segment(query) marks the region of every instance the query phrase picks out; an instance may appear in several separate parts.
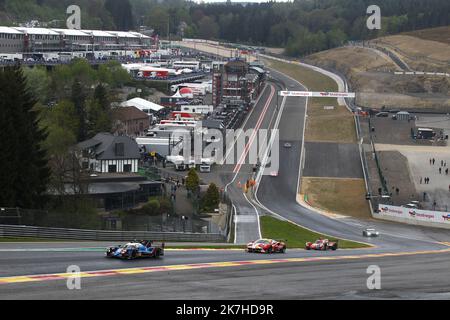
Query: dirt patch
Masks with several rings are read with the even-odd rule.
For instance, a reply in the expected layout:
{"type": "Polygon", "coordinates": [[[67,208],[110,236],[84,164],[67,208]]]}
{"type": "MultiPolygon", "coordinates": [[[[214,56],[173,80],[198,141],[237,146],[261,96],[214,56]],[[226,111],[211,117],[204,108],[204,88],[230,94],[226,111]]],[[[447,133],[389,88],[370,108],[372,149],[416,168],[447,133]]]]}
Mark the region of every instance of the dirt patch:
{"type": "MultiPolygon", "coordinates": [[[[408,64],[410,68],[416,71],[450,73],[450,44],[443,42],[435,41],[414,36],[411,32],[410,35],[398,35],[380,38],[373,41],[377,46],[384,47],[392,51],[408,64]]],[[[433,33],[438,31],[432,29],[426,32],[429,36],[433,33]]],[[[439,37],[445,37],[443,34],[439,37]]],[[[446,35],[449,36],[448,30],[446,35]]]]}
{"type": "Polygon", "coordinates": [[[408,159],[398,151],[380,151],[378,155],[383,175],[386,181],[388,191],[391,196],[391,200],[394,205],[403,205],[414,201],[419,200],[419,196],[414,186],[414,182],[411,178],[410,173],[408,159]]]}
{"type": "Polygon", "coordinates": [[[278,48],[264,47],[264,48],[266,52],[267,53],[271,54],[280,55],[284,54],[285,49],[283,48],[278,48]]]}
{"type": "Polygon", "coordinates": [[[369,71],[397,71],[397,67],[391,60],[384,56],[378,54],[374,51],[369,49],[356,47],[345,47],[329,50],[314,54],[308,57],[307,60],[320,65],[338,70],[344,73],[357,73],[369,71]]]}
{"type": "Polygon", "coordinates": [[[386,37],[381,38],[376,41],[379,44],[386,44],[394,48],[398,53],[403,53],[406,58],[411,58],[411,60],[419,59],[423,59],[425,57],[438,61],[443,62],[448,62],[450,59],[450,45],[446,43],[422,39],[414,36],[406,35],[396,35],[392,36],[386,37]]]}
{"type": "Polygon", "coordinates": [[[302,180],[302,188],[301,193],[307,196],[309,204],[314,207],[324,210],[343,215],[365,219],[370,219],[371,217],[370,210],[367,202],[365,199],[365,192],[366,194],[365,184],[363,179],[340,179],[318,178],[304,177],[302,180]]]}
{"type": "MultiPolygon", "coordinates": [[[[379,109],[383,106],[390,108],[397,108],[409,110],[426,110],[443,111],[450,106],[450,78],[439,76],[420,76],[396,75],[397,68],[393,61],[370,48],[346,47],[322,52],[309,56],[306,60],[312,64],[337,70],[345,75],[351,84],[351,90],[357,92],[357,104],[364,107],[379,109]]],[[[423,44],[424,40],[407,36],[401,36],[400,38],[388,37],[372,41],[379,46],[388,48],[404,58],[407,63],[414,69],[430,72],[445,72],[450,60],[450,46],[442,43],[435,42],[423,44]],[[435,43],[441,49],[445,49],[446,53],[435,54],[434,48],[430,49],[435,43]],[[408,60],[404,51],[409,47],[414,48],[407,56],[416,57],[408,60]],[[416,41],[422,44],[417,45],[419,49],[415,48],[416,41]],[[436,58],[448,60],[436,60],[436,58]],[[396,47],[397,45],[404,49],[396,47]]]]}
{"type": "Polygon", "coordinates": [[[424,40],[435,41],[450,45],[450,26],[445,26],[443,27],[434,28],[428,29],[420,30],[409,32],[404,33],[404,35],[407,35],[419,38],[424,40]]]}

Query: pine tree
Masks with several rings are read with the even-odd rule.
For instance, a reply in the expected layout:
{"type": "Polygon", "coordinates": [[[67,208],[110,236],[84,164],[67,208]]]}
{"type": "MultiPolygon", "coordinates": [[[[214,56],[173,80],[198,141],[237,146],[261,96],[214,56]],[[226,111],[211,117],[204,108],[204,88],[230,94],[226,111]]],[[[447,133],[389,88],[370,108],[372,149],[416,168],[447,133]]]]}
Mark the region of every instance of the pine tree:
{"type": "Polygon", "coordinates": [[[187,190],[193,193],[197,193],[199,188],[200,180],[198,175],[195,169],[193,168],[191,168],[188,173],[188,175],[186,181],[186,186],[187,190]]]}
{"type": "Polygon", "coordinates": [[[86,95],[80,81],[76,80],[72,86],[72,95],[71,99],[75,107],[76,112],[79,120],[79,129],[77,137],[77,141],[84,141],[87,137],[87,128],[86,95]]]}
{"type": "Polygon", "coordinates": [[[94,98],[99,104],[103,111],[108,112],[109,112],[110,106],[109,98],[108,97],[108,93],[105,86],[102,84],[98,84],[100,85],[97,85],[94,91],[94,98]]]}
{"type": "Polygon", "coordinates": [[[26,84],[26,80],[20,66],[6,68],[0,72],[0,124],[0,143],[1,149],[0,161],[1,165],[0,170],[0,206],[27,208],[42,208],[45,204],[45,194],[50,175],[46,151],[42,145],[47,136],[46,130],[39,128],[39,112],[34,109],[36,102],[26,84]]]}
{"type": "Polygon", "coordinates": [[[211,183],[208,188],[206,193],[203,199],[203,207],[204,211],[210,211],[210,212],[218,208],[220,201],[220,197],[219,190],[215,184],[211,183]]]}

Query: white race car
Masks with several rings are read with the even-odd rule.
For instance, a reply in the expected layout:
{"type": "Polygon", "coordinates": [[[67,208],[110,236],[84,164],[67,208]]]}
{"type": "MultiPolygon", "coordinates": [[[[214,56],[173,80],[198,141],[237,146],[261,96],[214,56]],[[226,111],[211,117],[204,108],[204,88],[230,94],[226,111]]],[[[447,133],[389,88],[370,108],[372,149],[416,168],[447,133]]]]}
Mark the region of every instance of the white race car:
{"type": "Polygon", "coordinates": [[[379,232],[377,231],[373,228],[367,228],[364,230],[363,231],[362,235],[365,237],[377,237],[379,236],[379,232]]]}

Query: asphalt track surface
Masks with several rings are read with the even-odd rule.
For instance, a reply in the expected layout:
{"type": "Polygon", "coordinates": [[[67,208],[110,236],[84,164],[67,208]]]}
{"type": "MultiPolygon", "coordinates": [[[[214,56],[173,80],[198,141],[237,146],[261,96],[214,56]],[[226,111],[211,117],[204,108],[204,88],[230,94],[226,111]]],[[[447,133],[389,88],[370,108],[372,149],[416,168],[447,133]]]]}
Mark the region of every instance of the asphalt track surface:
{"type": "Polygon", "coordinates": [[[359,149],[357,144],[341,143],[313,142],[305,142],[306,157],[305,168],[302,176],[309,177],[343,178],[364,178],[359,153],[359,149]]]}
{"type": "MultiPolygon", "coordinates": [[[[71,252],[1,252],[0,267],[2,271],[0,280],[9,275],[22,274],[63,273],[70,264],[76,263],[84,270],[122,270],[128,273],[116,275],[81,277],[81,290],[68,290],[65,279],[0,284],[0,299],[257,299],[269,295],[276,299],[396,299],[450,299],[450,279],[447,272],[450,252],[435,254],[419,254],[405,255],[399,252],[397,256],[385,256],[379,253],[380,249],[372,249],[370,256],[363,256],[367,250],[342,250],[334,252],[308,252],[301,250],[290,250],[287,254],[269,255],[248,254],[242,251],[219,250],[215,251],[169,251],[164,258],[129,261],[113,260],[103,257],[101,251],[71,252]],[[368,290],[366,285],[368,276],[367,269],[370,265],[378,265],[381,270],[381,290],[368,290]],[[179,268],[150,272],[133,272],[133,269],[145,268],[158,266],[175,266],[179,268]],[[210,268],[206,267],[190,268],[185,265],[189,263],[204,264],[221,260],[221,265],[210,268]],[[249,261],[262,263],[251,265],[228,266],[227,261],[249,261]],[[280,259],[301,259],[297,262],[275,262],[280,259]]],[[[48,249],[49,244],[42,244],[43,249],[48,249]]],[[[75,244],[66,244],[68,249],[75,244]]]]}
{"type": "MultiPolygon", "coordinates": [[[[290,250],[285,254],[262,255],[245,253],[241,250],[179,250],[167,251],[165,257],[155,260],[151,259],[131,261],[112,260],[104,257],[104,248],[108,243],[68,243],[0,244],[0,299],[260,299],[268,295],[274,299],[450,299],[450,246],[440,242],[450,242],[450,231],[418,227],[385,222],[344,219],[334,220],[303,208],[296,201],[306,100],[301,98],[287,98],[280,124],[280,145],[287,141],[293,144],[291,149],[280,148],[280,156],[283,161],[278,177],[263,177],[257,195],[261,205],[255,204],[255,208],[235,189],[237,197],[236,205],[240,210],[247,205],[260,213],[269,210],[294,222],[323,233],[352,240],[371,242],[375,247],[364,249],[321,252],[298,250],[290,250]],[[68,290],[66,284],[67,275],[62,275],[70,265],[78,265],[83,273],[81,280],[82,290],[68,290]],[[367,268],[371,265],[378,265],[381,270],[381,290],[367,290],[367,268]],[[380,231],[382,235],[376,239],[366,239],[361,236],[361,231],[369,223],[380,231]]],[[[283,75],[272,71],[272,75],[301,90],[301,86],[283,75]]],[[[240,180],[248,175],[249,167],[242,166],[240,180]]],[[[270,127],[272,117],[266,117],[262,126],[270,127]]],[[[249,119],[248,127],[256,124],[257,117],[249,119]]],[[[229,175],[233,177],[235,169],[230,169],[229,175]]]]}
{"type": "MultiPolygon", "coordinates": [[[[275,121],[279,110],[277,108],[277,95],[278,91],[284,89],[277,84],[269,81],[256,104],[247,119],[242,128],[243,132],[241,138],[245,147],[242,153],[235,144],[234,150],[229,154],[234,155],[234,164],[222,166],[219,172],[220,178],[225,186],[227,193],[231,198],[236,211],[237,221],[235,233],[236,235],[236,243],[243,244],[260,237],[258,212],[254,204],[249,200],[247,195],[243,191],[243,187],[248,180],[252,178],[254,165],[257,163],[257,159],[250,159],[250,155],[253,154],[255,149],[258,154],[262,154],[264,147],[260,147],[262,142],[259,136],[259,130],[264,129],[269,130],[274,127],[275,121]],[[244,142],[244,136],[246,137],[244,142]]],[[[269,131],[266,142],[268,142],[271,132],[269,131]]]]}

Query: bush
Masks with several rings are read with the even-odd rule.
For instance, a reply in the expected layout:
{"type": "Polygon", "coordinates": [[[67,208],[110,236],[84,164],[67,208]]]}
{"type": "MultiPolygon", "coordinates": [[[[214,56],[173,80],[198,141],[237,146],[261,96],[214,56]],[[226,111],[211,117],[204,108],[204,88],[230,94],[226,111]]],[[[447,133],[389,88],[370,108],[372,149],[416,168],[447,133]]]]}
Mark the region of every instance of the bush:
{"type": "Polygon", "coordinates": [[[202,200],[202,208],[204,212],[212,212],[216,209],[218,208],[220,201],[220,196],[218,187],[213,183],[211,183],[208,188],[206,193],[202,200]]]}
{"type": "Polygon", "coordinates": [[[142,208],[140,211],[140,213],[145,215],[152,216],[156,216],[160,214],[160,207],[161,209],[160,201],[157,199],[150,199],[142,208]]]}
{"type": "Polygon", "coordinates": [[[200,180],[195,168],[191,168],[188,173],[188,175],[186,181],[186,186],[187,190],[193,193],[197,193],[199,189],[200,180]]]}

